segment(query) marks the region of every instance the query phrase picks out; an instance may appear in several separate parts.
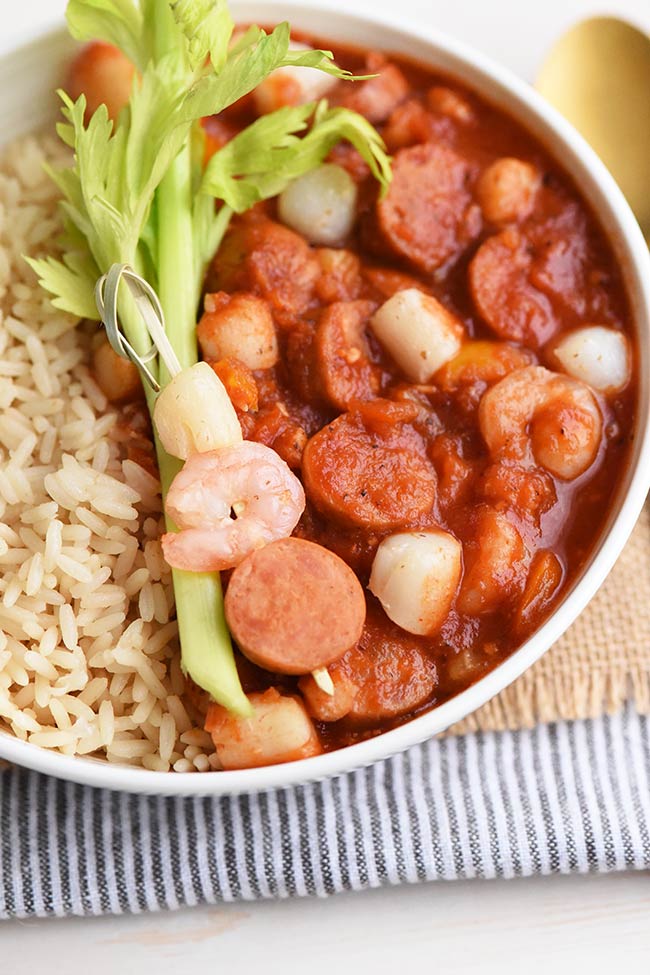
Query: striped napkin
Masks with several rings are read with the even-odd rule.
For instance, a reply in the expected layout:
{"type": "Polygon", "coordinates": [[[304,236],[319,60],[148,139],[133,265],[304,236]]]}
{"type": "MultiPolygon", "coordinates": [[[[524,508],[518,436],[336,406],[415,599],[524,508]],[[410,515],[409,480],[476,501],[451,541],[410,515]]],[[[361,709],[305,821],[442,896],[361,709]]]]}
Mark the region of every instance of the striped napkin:
{"type": "Polygon", "coordinates": [[[486,732],[435,740],[365,769],[316,784],[240,797],[212,799],[142,797],[76,786],[13,767],[0,773],[0,917],[87,915],[150,911],[200,903],[325,894],[419,881],[650,868],[650,721],[629,706],[614,717],[548,724],[517,732],[486,732]]]}

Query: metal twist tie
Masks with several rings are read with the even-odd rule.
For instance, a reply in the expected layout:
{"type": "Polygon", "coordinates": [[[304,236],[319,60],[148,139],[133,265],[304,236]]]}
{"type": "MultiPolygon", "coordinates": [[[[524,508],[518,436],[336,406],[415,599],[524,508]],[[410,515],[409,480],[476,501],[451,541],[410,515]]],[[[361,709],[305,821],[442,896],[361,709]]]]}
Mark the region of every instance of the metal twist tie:
{"type": "Polygon", "coordinates": [[[180,364],[166,334],[163,309],[157,294],[150,284],[127,264],[112,264],[108,272],[99,278],[95,287],[95,302],[110,345],[117,355],[134,363],[155,392],[160,392],[160,384],[147,365],[160,355],[171,376],[180,372],[180,364]],[[143,354],[137,353],[120,328],[117,311],[119,286],[122,281],[126,283],[132,295],[152,341],[151,347],[143,354]]]}

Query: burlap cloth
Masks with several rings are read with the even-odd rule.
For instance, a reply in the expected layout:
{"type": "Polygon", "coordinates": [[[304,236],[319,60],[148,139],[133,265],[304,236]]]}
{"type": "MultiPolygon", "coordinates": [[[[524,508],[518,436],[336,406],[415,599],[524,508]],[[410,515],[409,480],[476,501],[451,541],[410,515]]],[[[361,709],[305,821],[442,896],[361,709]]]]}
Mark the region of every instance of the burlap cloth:
{"type": "Polygon", "coordinates": [[[617,712],[628,699],[642,715],[650,713],[650,501],[645,507],[622,554],[602,587],[586,609],[560,640],[532,667],[515,682],[477,711],[449,730],[456,734],[479,730],[515,730],[561,719],[584,719],[617,712]]]}

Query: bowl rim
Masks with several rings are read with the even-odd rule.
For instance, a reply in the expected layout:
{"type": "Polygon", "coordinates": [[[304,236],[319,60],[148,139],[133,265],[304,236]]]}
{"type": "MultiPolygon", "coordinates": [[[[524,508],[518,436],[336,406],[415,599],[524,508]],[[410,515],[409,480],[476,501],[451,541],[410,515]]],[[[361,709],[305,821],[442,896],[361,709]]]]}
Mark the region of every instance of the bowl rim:
{"type": "MultiPolygon", "coordinates": [[[[599,158],[572,126],[520,77],[464,43],[423,23],[375,14],[366,16],[342,12],[328,0],[304,3],[287,0],[234,0],[232,10],[240,20],[270,22],[291,19],[297,28],[319,33],[313,22],[321,20],[323,37],[340,35],[346,28],[361,36],[383,35],[374,46],[389,50],[416,49],[418,59],[444,66],[441,71],[457,75],[490,101],[497,95],[509,103],[505,110],[525,118],[524,127],[535,123],[535,138],[556,143],[549,151],[557,158],[560,148],[566,152],[561,161],[574,180],[579,172],[599,199],[592,204],[623,269],[628,295],[633,301],[639,351],[639,394],[635,450],[627,470],[627,486],[619,486],[619,497],[602,532],[601,539],[557,609],[531,637],[491,672],[446,702],[392,730],[362,742],[315,757],[268,767],[187,775],[152,771],[81,756],[67,756],[17,739],[9,732],[0,732],[0,757],[27,768],[85,785],[138,793],[181,796],[234,795],[295,786],[352,771],[389,757],[435,736],[480,707],[521,675],[547,651],[587,605],[608,574],[633,529],[650,486],[650,378],[650,327],[650,256],[640,228],[615,181],[599,158]]],[[[0,62],[61,39],[63,29],[52,28],[40,31],[29,44],[13,48],[1,55],[0,62]]]]}

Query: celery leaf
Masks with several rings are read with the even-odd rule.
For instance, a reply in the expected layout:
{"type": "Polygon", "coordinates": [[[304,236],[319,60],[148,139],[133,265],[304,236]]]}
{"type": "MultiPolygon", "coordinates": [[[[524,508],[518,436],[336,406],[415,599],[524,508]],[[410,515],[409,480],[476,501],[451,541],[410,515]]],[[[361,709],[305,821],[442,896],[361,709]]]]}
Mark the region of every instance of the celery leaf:
{"type": "Polygon", "coordinates": [[[254,122],[214,154],[206,168],[201,191],[223,200],[237,212],[242,212],[257,202],[279,193],[293,180],[319,165],[338,142],[344,139],[350,142],[360,153],[381,185],[386,188],[390,179],[390,167],[381,138],[373,127],[362,117],[344,108],[329,109],[326,102],[321,102],[316,108],[313,104],[281,109],[254,122]],[[306,130],[308,120],[313,114],[313,123],[309,132],[300,139],[297,134],[306,130]]]}
{"type": "MultiPolygon", "coordinates": [[[[85,124],[86,101],[82,95],[75,103],[62,92],[64,122],[58,125],[59,136],[76,153],[72,167],[52,173],[63,195],[62,206],[68,230],[74,229],[76,255],[85,240],[91,262],[103,274],[113,262],[144,263],[152,277],[157,277],[157,226],[149,217],[160,186],[178,156],[188,146],[202,116],[216,114],[250,92],[276,68],[287,65],[310,66],[345,78],[350,75],[333,64],[330,52],[290,50],[290,26],[284,22],[268,33],[257,27],[250,28],[229,48],[233,25],[225,0],[69,0],[68,17],[73,36],[84,39],[94,36],[118,45],[141,68],[128,104],[115,125],[102,105],[85,124]]],[[[365,119],[343,108],[330,109],[322,102],[315,110],[313,105],[286,108],[257,120],[214,155],[205,172],[193,180],[193,198],[182,205],[191,207],[194,247],[192,280],[198,296],[201,276],[224,231],[231,210],[241,212],[260,200],[281,192],[289,182],[320,163],[339,140],[346,139],[356,147],[384,189],[391,173],[381,137],[365,119]],[[226,204],[217,213],[213,197],[226,204]]],[[[55,295],[61,307],[91,310],[91,282],[65,264],[58,273],[42,274],[43,285],[55,295]],[[79,297],[85,280],[89,290],[83,302],[79,297]]]]}
{"type": "Polygon", "coordinates": [[[259,84],[275,69],[289,65],[313,67],[342,79],[352,79],[351,73],[334,65],[331,52],[316,50],[302,51],[289,49],[290,37],[290,26],[285,22],[278,25],[269,35],[258,28],[249,32],[230,50],[220,71],[205,74],[188,93],[183,111],[186,117],[194,119],[218,113],[252,91],[259,84]]]}
{"type": "Polygon", "coordinates": [[[37,275],[41,286],[53,295],[53,305],[58,308],[80,318],[97,319],[97,313],[94,297],[94,286],[99,274],[97,266],[87,253],[67,252],[61,261],[51,257],[39,259],[25,258],[37,275]]]}
{"type": "Polygon", "coordinates": [[[213,69],[218,72],[222,67],[227,57],[228,47],[234,26],[227,3],[223,0],[175,0],[171,5],[172,14],[187,42],[190,65],[194,69],[201,67],[209,54],[213,69]]]}
{"type": "Polygon", "coordinates": [[[145,35],[143,14],[139,5],[131,0],[68,0],[66,15],[69,31],[73,38],[82,41],[100,40],[117,47],[142,71],[151,56],[151,50],[148,44],[142,45],[145,35]]]}

